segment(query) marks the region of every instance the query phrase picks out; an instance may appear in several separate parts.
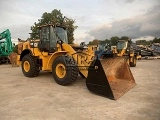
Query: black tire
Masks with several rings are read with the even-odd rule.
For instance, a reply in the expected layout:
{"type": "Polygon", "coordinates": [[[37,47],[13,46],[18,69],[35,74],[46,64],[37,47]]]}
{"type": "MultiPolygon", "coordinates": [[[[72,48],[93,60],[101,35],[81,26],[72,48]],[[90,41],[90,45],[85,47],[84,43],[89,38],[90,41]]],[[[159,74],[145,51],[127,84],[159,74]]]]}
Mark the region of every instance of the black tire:
{"type": "Polygon", "coordinates": [[[136,61],[137,63],[136,58],[134,55],[132,58],[132,62],[130,62],[130,67],[136,67],[136,61]]]}
{"type": "Polygon", "coordinates": [[[65,55],[61,56],[60,56],[55,59],[52,65],[52,74],[55,81],[59,84],[65,86],[70,84],[76,81],[77,77],[78,77],[78,73],[79,73],[77,65],[74,60],[74,59],[69,56],[63,56],[65,55]],[[65,74],[61,76],[63,77],[59,77],[58,73],[57,75],[58,70],[56,73],[57,68],[56,67],[58,66],[61,65],[65,67],[65,72],[64,70],[65,74]]]}
{"type": "Polygon", "coordinates": [[[28,77],[34,77],[38,76],[40,71],[37,66],[36,61],[30,54],[28,54],[24,56],[22,60],[22,64],[21,68],[22,66],[22,71],[25,76],[28,77]],[[30,66],[28,70],[26,71],[24,67],[25,67],[24,63],[27,62],[30,66]]]}

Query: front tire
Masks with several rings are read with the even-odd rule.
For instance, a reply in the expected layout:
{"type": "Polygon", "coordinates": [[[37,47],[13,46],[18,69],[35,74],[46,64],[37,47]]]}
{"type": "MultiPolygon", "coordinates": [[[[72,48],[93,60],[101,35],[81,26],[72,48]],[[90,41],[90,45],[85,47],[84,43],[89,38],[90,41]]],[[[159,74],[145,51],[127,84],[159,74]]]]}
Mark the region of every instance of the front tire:
{"type": "Polygon", "coordinates": [[[136,67],[136,61],[137,63],[136,58],[134,55],[132,58],[132,61],[130,63],[130,67],[136,67]]]}
{"type": "Polygon", "coordinates": [[[38,75],[40,71],[37,67],[36,60],[29,54],[28,54],[24,56],[22,60],[22,64],[21,68],[22,66],[22,71],[25,76],[28,77],[34,77],[38,76],[38,75]]]}
{"type": "Polygon", "coordinates": [[[65,86],[70,84],[76,81],[76,80],[78,76],[78,72],[79,74],[77,66],[74,60],[74,59],[69,56],[60,56],[58,57],[54,60],[54,61],[52,65],[52,73],[53,77],[58,84],[65,86]]]}

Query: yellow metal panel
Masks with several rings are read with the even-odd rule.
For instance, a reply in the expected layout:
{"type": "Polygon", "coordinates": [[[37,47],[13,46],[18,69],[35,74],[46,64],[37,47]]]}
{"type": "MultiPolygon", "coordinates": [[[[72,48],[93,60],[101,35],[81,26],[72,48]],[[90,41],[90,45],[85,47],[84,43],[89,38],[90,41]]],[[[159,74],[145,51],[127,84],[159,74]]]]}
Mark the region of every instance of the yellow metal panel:
{"type": "Polygon", "coordinates": [[[17,55],[17,63],[18,67],[20,64],[21,66],[20,55],[17,55]]]}
{"type": "Polygon", "coordinates": [[[71,56],[76,62],[80,72],[86,77],[88,76],[88,69],[94,59],[95,55],[94,56],[95,46],[89,46],[88,48],[84,49],[79,53],[74,50],[70,45],[63,43],[62,46],[65,52],[66,50],[67,54],[67,55],[71,56]]]}
{"type": "Polygon", "coordinates": [[[43,59],[46,60],[42,63],[44,63],[46,68],[45,69],[52,71],[52,66],[53,62],[55,59],[56,58],[59,56],[61,56],[67,53],[65,52],[67,51],[60,51],[56,52],[52,53],[54,54],[49,55],[49,57],[43,59]]]}

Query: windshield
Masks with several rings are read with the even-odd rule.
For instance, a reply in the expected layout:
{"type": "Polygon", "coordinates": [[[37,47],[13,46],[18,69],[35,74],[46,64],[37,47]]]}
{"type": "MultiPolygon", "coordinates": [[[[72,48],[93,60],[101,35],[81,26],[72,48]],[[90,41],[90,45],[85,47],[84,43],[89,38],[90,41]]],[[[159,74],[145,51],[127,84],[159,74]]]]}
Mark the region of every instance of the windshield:
{"type": "Polygon", "coordinates": [[[127,47],[127,42],[125,41],[119,41],[117,44],[117,49],[121,49],[120,50],[128,48],[127,47]]]}
{"type": "Polygon", "coordinates": [[[55,28],[56,30],[57,37],[65,43],[68,43],[67,35],[67,31],[60,27],[57,27],[55,28]]]}
{"type": "Polygon", "coordinates": [[[99,47],[100,52],[101,51],[105,51],[107,46],[105,45],[107,44],[100,44],[99,47]]]}

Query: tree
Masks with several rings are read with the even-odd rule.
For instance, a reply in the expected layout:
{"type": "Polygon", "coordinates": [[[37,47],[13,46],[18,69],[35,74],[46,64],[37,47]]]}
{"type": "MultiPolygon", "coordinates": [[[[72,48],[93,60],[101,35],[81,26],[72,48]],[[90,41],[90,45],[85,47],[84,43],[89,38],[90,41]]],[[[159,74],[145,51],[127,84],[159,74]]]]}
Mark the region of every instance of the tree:
{"type": "Polygon", "coordinates": [[[136,45],[148,45],[149,41],[148,43],[146,40],[137,40],[136,43],[136,45]]]}
{"type": "Polygon", "coordinates": [[[160,37],[159,39],[155,37],[153,40],[153,43],[160,43],[160,37]]]}
{"type": "Polygon", "coordinates": [[[18,45],[14,45],[16,46],[13,46],[13,52],[19,53],[18,52],[18,45]]]}
{"type": "Polygon", "coordinates": [[[108,43],[109,45],[110,41],[111,40],[105,39],[107,40],[100,41],[100,44],[104,44],[108,43]]]}
{"type": "Polygon", "coordinates": [[[89,42],[89,45],[99,45],[100,44],[100,40],[95,39],[95,40],[89,42]]]}
{"type": "Polygon", "coordinates": [[[67,32],[69,44],[72,44],[74,41],[74,30],[78,27],[73,25],[75,21],[71,19],[67,18],[67,22],[66,20],[65,24],[66,22],[67,32]]]}
{"type": "Polygon", "coordinates": [[[147,45],[149,45],[153,44],[153,40],[149,40],[148,42],[147,40],[147,45]]]}
{"type": "Polygon", "coordinates": [[[55,9],[50,13],[46,13],[48,12],[43,13],[41,18],[37,24],[35,21],[34,25],[31,26],[32,33],[31,34],[31,39],[35,39],[33,38],[38,39],[39,37],[39,36],[37,32],[37,28],[38,26],[51,23],[56,24],[61,24],[65,26],[67,30],[68,39],[68,43],[71,44],[74,42],[74,32],[73,34],[74,30],[78,27],[76,26],[74,26],[75,20],[74,20],[70,18],[65,17],[65,20],[64,17],[60,10],[55,9]]]}
{"type": "Polygon", "coordinates": [[[128,40],[130,38],[127,36],[123,36],[119,39],[122,40],[128,40]]]}
{"type": "Polygon", "coordinates": [[[118,36],[113,36],[115,37],[111,37],[110,41],[111,39],[111,45],[117,45],[117,40],[118,42],[119,38],[118,36]]]}

